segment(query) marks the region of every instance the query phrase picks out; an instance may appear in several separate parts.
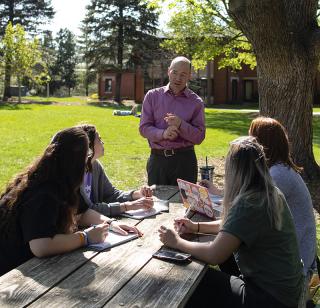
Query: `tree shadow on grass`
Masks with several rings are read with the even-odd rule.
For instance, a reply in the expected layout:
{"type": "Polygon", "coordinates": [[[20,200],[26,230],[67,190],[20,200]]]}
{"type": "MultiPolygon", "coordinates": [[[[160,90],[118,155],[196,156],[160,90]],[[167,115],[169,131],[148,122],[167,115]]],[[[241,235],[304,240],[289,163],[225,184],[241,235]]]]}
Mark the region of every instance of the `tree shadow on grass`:
{"type": "Polygon", "coordinates": [[[248,135],[248,130],[251,122],[254,118],[258,116],[258,114],[254,112],[250,113],[242,113],[222,112],[220,113],[206,113],[206,127],[209,128],[224,130],[232,134],[239,135],[239,136],[248,135]]]}
{"type": "Polygon", "coordinates": [[[32,109],[31,106],[29,106],[25,104],[6,103],[4,103],[0,102],[0,111],[3,110],[13,110],[11,111],[16,110],[14,111],[19,110],[28,110],[32,109]]]}
{"type": "Polygon", "coordinates": [[[94,101],[96,102],[87,102],[88,106],[92,106],[106,109],[119,110],[131,110],[132,106],[118,105],[114,103],[104,102],[94,101]]]}

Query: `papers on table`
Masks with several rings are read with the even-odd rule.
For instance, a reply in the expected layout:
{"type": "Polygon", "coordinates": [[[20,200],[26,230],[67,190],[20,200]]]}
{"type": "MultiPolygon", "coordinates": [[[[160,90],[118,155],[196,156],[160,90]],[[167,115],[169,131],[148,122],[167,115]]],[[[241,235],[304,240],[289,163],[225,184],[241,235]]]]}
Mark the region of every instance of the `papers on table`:
{"type": "Polygon", "coordinates": [[[154,200],[154,207],[148,210],[141,209],[135,210],[125,211],[127,212],[122,213],[122,216],[129,217],[135,219],[141,219],[156,215],[162,212],[168,212],[169,210],[169,203],[167,200],[162,200],[158,199],[154,200]]]}
{"type": "Polygon", "coordinates": [[[112,231],[109,231],[107,237],[106,237],[104,242],[95,244],[92,244],[88,245],[88,248],[91,248],[97,250],[102,250],[108,248],[114,247],[127,242],[136,238],[138,238],[138,234],[134,233],[128,233],[128,235],[123,235],[116,233],[112,231]]]}

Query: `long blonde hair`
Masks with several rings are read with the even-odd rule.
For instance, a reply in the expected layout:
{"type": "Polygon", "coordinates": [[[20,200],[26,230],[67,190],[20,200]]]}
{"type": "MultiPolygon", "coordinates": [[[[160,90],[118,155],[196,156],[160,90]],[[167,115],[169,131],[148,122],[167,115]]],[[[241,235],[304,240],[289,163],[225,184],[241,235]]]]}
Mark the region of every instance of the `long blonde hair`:
{"type": "Polygon", "coordinates": [[[254,137],[241,137],[231,142],[225,165],[225,174],[224,209],[223,221],[225,220],[231,207],[235,206],[240,199],[255,200],[258,202],[265,202],[271,225],[280,231],[282,225],[281,214],[283,208],[283,204],[279,193],[273,182],[269,172],[262,146],[257,141],[254,137]]]}

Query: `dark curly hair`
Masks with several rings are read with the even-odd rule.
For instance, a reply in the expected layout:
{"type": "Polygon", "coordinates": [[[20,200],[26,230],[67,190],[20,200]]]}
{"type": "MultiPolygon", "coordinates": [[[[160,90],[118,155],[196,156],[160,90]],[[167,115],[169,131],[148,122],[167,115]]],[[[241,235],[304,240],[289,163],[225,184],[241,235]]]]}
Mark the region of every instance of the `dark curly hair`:
{"type": "Polygon", "coordinates": [[[47,147],[42,155],[38,158],[21,173],[15,176],[13,180],[6,187],[0,198],[0,223],[2,231],[10,229],[10,220],[14,215],[18,213],[19,208],[23,203],[27,191],[36,189],[45,183],[49,183],[57,188],[58,197],[64,205],[60,211],[60,217],[58,218],[57,225],[59,232],[67,233],[73,225],[75,220],[75,215],[77,211],[79,202],[79,189],[83,179],[88,151],[88,138],[85,132],[80,128],[73,127],[59,131],[53,138],[51,142],[47,147]],[[7,224],[7,228],[2,227],[7,224]]]}

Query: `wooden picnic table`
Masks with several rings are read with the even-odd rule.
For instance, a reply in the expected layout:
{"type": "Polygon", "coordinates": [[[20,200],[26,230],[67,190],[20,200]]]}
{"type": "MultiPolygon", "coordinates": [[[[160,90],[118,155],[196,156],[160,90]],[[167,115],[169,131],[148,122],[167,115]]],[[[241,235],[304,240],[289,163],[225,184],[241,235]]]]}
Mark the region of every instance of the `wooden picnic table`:
{"type": "Polygon", "coordinates": [[[207,269],[206,264],[194,259],[189,264],[176,264],[152,258],[152,254],[158,250],[162,245],[158,238],[158,228],[162,225],[171,226],[175,217],[183,215],[185,211],[176,186],[156,186],[155,195],[161,199],[169,200],[169,213],[164,213],[138,221],[128,218],[118,218],[127,223],[138,226],[145,236],[122,245],[99,252],[84,248],[65,254],[41,259],[33,258],[15,269],[0,277],[0,307],[73,307],[183,307],[207,269]]]}

